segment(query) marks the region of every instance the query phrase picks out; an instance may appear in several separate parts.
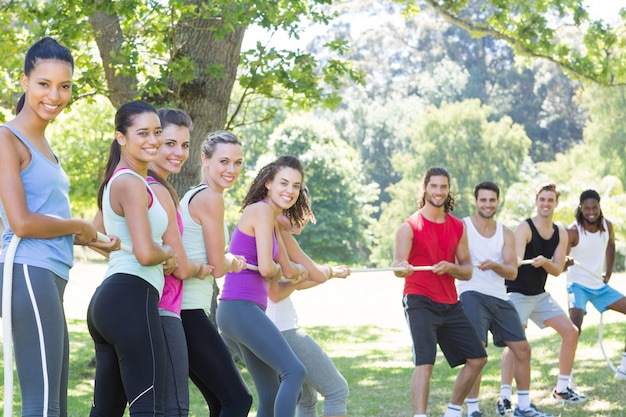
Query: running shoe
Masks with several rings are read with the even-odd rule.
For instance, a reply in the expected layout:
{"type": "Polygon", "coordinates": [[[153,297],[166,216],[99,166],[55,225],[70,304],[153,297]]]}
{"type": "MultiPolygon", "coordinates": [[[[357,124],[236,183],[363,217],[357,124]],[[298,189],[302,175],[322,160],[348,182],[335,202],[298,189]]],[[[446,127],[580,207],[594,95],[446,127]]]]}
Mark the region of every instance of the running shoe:
{"type": "Polygon", "coordinates": [[[614,374],[615,379],[623,381],[626,381],[626,371],[621,365],[616,368],[615,376],[614,374]]]}
{"type": "Polygon", "coordinates": [[[470,414],[468,414],[468,417],[483,417],[483,412],[479,410],[477,410],[470,414]]]}
{"type": "Polygon", "coordinates": [[[513,416],[526,417],[554,417],[553,415],[540,411],[534,404],[530,404],[530,406],[524,410],[523,411],[518,408],[520,407],[516,407],[514,411],[513,416]]]}
{"type": "Polygon", "coordinates": [[[560,402],[567,403],[583,403],[587,401],[586,397],[576,392],[569,387],[565,391],[560,393],[556,391],[556,388],[552,393],[552,397],[556,400],[560,402]]]}
{"type": "Polygon", "coordinates": [[[511,416],[513,415],[513,411],[510,400],[506,398],[500,398],[497,403],[496,408],[496,414],[499,416],[511,416]]]}

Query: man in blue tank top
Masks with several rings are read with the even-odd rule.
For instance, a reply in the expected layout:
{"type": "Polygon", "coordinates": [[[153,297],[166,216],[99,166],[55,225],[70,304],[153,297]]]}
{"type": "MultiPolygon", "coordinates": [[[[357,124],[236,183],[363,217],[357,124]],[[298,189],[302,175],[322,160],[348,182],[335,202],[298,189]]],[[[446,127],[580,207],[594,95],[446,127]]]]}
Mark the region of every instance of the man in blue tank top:
{"type": "MultiPolygon", "coordinates": [[[[509,298],[518,312],[522,324],[526,326],[529,318],[540,328],[551,327],[557,331],[562,339],[559,357],[559,372],[557,384],[551,395],[559,402],[582,403],[587,399],[573,390],[569,385],[578,339],[578,329],[561,308],[545,289],[545,285],[548,275],[557,276],[561,274],[565,265],[568,236],[565,229],[554,224],[553,217],[560,193],[554,183],[542,184],[537,190],[535,202],[536,208],[536,215],[520,223],[515,230],[516,249],[519,260],[532,260],[531,264],[520,266],[516,280],[506,282],[509,298]]],[[[505,348],[502,358],[502,386],[511,385],[512,379],[513,353],[505,348]]],[[[537,415],[520,413],[515,415],[537,415]]]]}

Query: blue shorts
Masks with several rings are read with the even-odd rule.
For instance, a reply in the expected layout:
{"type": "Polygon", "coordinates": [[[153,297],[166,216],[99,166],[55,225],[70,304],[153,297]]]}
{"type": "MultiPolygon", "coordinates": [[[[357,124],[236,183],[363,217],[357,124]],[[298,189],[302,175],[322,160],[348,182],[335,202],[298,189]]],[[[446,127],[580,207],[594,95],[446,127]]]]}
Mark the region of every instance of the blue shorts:
{"type": "Polygon", "coordinates": [[[476,329],[481,340],[487,345],[488,339],[488,330],[492,333],[494,345],[500,347],[506,346],[506,342],[526,341],[525,331],[521,323],[518,312],[510,301],[487,295],[474,291],[466,291],[460,294],[460,300],[465,313],[476,329]]]}
{"type": "Polygon", "coordinates": [[[464,312],[460,302],[453,304],[443,304],[435,302],[427,297],[419,295],[404,295],[403,300],[405,314],[413,342],[413,361],[416,366],[420,365],[435,364],[437,345],[438,343],[450,366],[455,367],[465,363],[469,358],[483,358],[488,356],[476,331],[464,312]]]}
{"type": "Polygon", "coordinates": [[[594,307],[601,313],[607,310],[609,306],[616,302],[625,296],[607,284],[598,289],[591,289],[576,283],[567,284],[568,300],[568,306],[570,309],[575,308],[582,309],[586,315],[586,306],[588,302],[591,302],[594,307]]]}

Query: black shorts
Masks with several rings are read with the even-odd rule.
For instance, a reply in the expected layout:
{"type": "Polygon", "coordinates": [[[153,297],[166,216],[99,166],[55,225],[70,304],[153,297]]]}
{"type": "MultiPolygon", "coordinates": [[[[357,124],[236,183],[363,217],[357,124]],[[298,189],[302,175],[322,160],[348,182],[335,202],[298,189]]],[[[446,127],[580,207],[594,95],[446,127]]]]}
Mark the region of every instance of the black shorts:
{"type": "Polygon", "coordinates": [[[488,330],[492,333],[494,345],[500,347],[506,346],[506,342],[526,341],[525,332],[516,309],[510,301],[487,295],[474,291],[465,291],[460,296],[462,306],[468,318],[475,328],[481,340],[487,344],[488,334],[488,330]]]}
{"type": "Polygon", "coordinates": [[[443,304],[435,302],[427,297],[418,295],[404,295],[403,304],[413,343],[413,361],[416,366],[435,363],[437,343],[450,366],[455,367],[465,363],[469,359],[486,357],[487,353],[476,331],[464,312],[460,303],[452,304],[443,304]]]}

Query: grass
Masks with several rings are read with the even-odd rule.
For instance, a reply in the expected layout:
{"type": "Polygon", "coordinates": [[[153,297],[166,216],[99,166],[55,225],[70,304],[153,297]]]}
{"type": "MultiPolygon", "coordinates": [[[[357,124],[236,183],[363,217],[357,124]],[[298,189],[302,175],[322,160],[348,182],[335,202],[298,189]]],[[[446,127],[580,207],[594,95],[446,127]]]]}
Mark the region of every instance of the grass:
{"type": "MultiPolygon", "coordinates": [[[[349,415],[355,417],[411,417],[411,403],[409,384],[412,371],[410,342],[402,314],[400,299],[402,282],[389,275],[360,274],[345,280],[337,280],[315,289],[294,294],[294,302],[298,305],[301,325],[329,354],[348,381],[350,386],[349,415]]],[[[598,345],[598,315],[592,307],[587,317],[577,353],[576,378],[579,388],[590,400],[583,405],[560,405],[551,400],[550,393],[556,381],[560,339],[553,330],[540,331],[532,325],[528,330],[533,350],[531,399],[541,408],[557,416],[624,416],[626,411],[622,401],[626,396],[626,382],[614,380],[598,345]]],[[[87,366],[93,357],[93,347],[83,319],[71,318],[69,322],[71,347],[70,384],[69,393],[70,417],[88,415],[92,395],[93,369],[87,366]]],[[[429,416],[440,416],[449,401],[451,390],[459,369],[450,369],[440,353],[433,374],[429,404],[429,416]]],[[[501,350],[490,345],[488,349],[490,360],[484,371],[480,399],[481,406],[486,416],[493,416],[500,383],[499,362],[501,350]]],[[[616,364],[624,346],[624,319],[619,313],[609,312],[604,315],[604,347],[616,364]]],[[[200,393],[191,385],[191,417],[197,417],[209,415],[200,393]]],[[[548,288],[558,302],[564,301],[563,281],[559,278],[553,280],[548,288]]],[[[19,415],[20,400],[18,391],[14,397],[15,415],[19,415]]],[[[622,274],[614,277],[617,289],[626,292],[617,284],[625,278],[622,274]]],[[[247,373],[243,368],[244,377],[254,392],[253,385],[247,373]]],[[[255,416],[256,397],[250,416],[255,416]]]]}

